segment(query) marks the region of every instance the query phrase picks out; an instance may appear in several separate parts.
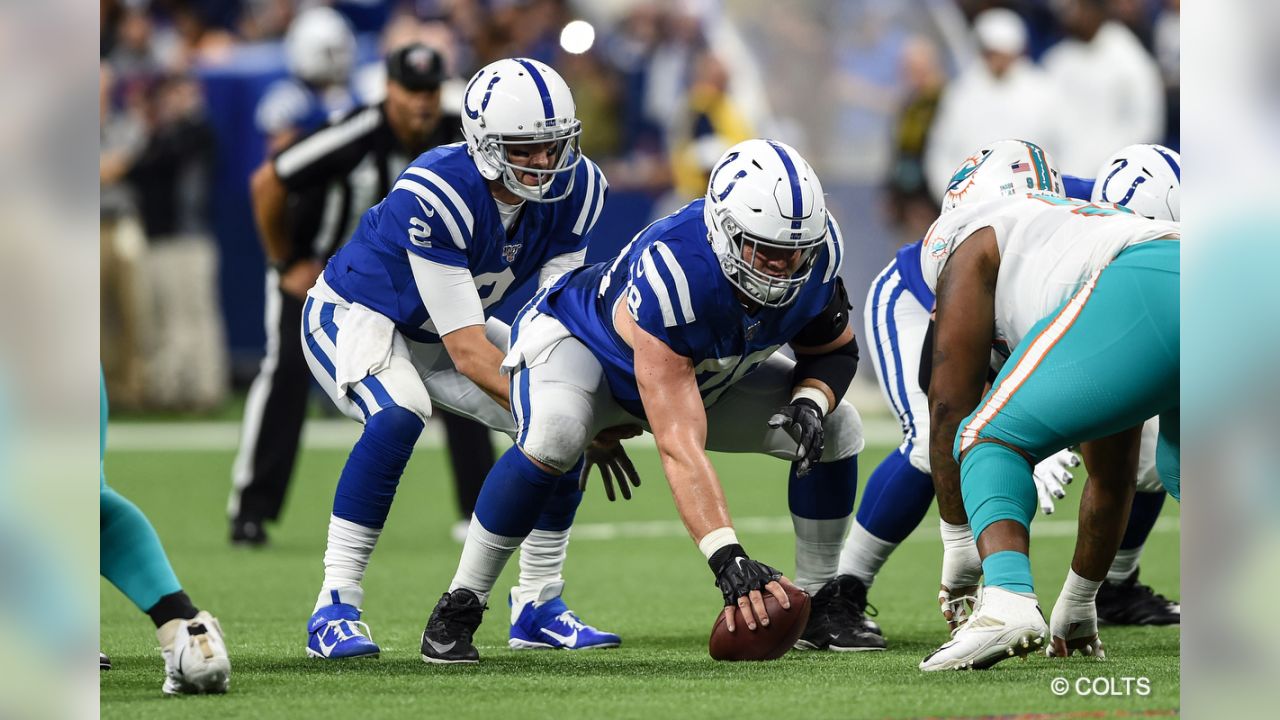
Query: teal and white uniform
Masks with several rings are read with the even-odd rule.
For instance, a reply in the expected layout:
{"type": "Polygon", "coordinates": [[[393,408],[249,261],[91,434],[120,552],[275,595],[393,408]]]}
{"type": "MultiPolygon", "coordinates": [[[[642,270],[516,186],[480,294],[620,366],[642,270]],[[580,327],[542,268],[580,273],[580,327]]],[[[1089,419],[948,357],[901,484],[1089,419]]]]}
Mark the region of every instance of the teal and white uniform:
{"type": "Polygon", "coordinates": [[[1118,206],[1031,194],[958,208],[940,217],[926,237],[921,255],[922,273],[931,291],[953,251],[979,228],[993,228],[1001,258],[995,295],[995,351],[1009,357],[979,407],[959,426],[954,453],[961,462],[962,492],[975,537],[994,521],[1010,518],[1028,526],[1037,505],[1030,465],[1071,444],[1107,436],[1161,415],[1158,463],[1165,486],[1178,498],[1179,322],[1179,223],[1143,219],[1118,206]]]}

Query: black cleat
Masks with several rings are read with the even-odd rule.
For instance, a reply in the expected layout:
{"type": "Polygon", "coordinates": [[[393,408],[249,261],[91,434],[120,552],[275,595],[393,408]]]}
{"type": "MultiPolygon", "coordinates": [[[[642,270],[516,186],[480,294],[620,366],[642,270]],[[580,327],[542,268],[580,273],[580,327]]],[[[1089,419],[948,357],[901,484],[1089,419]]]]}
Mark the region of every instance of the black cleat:
{"type": "Polygon", "coordinates": [[[482,621],[483,613],[487,608],[473,591],[463,588],[452,591],[444,593],[434,609],[423,632],[421,644],[422,659],[428,663],[452,664],[461,663],[477,663],[480,655],[472,642],[474,633],[482,621]]]}
{"type": "Polygon", "coordinates": [[[867,603],[867,587],[862,581],[851,575],[839,575],[824,585],[812,598],[810,618],[804,632],[796,643],[796,649],[807,650],[830,650],[840,652],[885,650],[886,642],[880,631],[879,626],[866,618],[868,607],[873,617],[878,611],[867,603]]]}
{"type": "Polygon", "coordinates": [[[1095,601],[1099,621],[1116,625],[1167,625],[1180,624],[1180,605],[1157,593],[1149,586],[1138,582],[1139,571],[1135,570],[1133,574],[1120,583],[1104,582],[1099,588],[1095,601]]]}
{"type": "Polygon", "coordinates": [[[232,520],[230,538],[232,544],[236,546],[257,547],[265,546],[269,540],[262,520],[251,518],[243,518],[237,517],[232,520]]]}
{"type": "Polygon", "coordinates": [[[100,652],[100,671],[106,671],[112,669],[112,665],[109,657],[104,653],[100,652]]]}

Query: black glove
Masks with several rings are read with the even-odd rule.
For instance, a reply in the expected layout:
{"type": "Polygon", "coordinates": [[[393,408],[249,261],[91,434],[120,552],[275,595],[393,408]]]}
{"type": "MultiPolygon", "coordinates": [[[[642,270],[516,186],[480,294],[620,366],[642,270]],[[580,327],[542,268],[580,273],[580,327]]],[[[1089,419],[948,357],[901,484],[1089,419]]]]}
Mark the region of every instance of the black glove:
{"type": "Polygon", "coordinates": [[[783,428],[797,444],[797,475],[802,476],[806,475],[813,465],[820,461],[824,448],[824,432],[822,414],[818,404],[809,398],[800,397],[771,417],[768,422],[769,428],[783,428]]]}
{"type": "Polygon", "coordinates": [[[767,565],[750,559],[740,544],[733,544],[722,548],[714,553],[708,562],[716,578],[716,584],[722,593],[725,606],[736,606],[738,598],[746,596],[755,589],[763,592],[767,584],[780,579],[782,575],[779,571],[767,565]]]}
{"type": "Polygon", "coordinates": [[[639,487],[641,483],[639,475],[620,442],[602,443],[598,441],[593,443],[584,451],[585,459],[579,482],[579,489],[585,491],[592,467],[599,467],[608,500],[612,502],[616,500],[614,485],[615,475],[618,489],[626,501],[632,498],[631,486],[639,487]]]}

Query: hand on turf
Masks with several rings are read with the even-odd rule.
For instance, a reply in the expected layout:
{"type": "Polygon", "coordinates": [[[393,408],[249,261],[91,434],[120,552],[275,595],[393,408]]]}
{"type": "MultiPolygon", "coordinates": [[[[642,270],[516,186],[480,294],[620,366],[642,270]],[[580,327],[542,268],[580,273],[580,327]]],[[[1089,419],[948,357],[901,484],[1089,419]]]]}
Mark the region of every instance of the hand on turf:
{"type": "Polygon", "coordinates": [[[1071,469],[1080,465],[1080,458],[1068,449],[1064,449],[1045,459],[1033,468],[1033,477],[1041,510],[1046,515],[1053,513],[1056,500],[1065,497],[1065,486],[1071,483],[1072,479],[1071,469]]]}
{"type": "Polygon", "coordinates": [[[953,589],[941,584],[938,596],[938,600],[942,614],[953,634],[969,619],[974,607],[978,588],[973,585],[953,589]]]}
{"type": "Polygon", "coordinates": [[[943,523],[943,561],[938,599],[940,610],[952,633],[967,621],[975,602],[978,584],[982,576],[981,558],[968,525],[952,526],[943,523]]]}
{"type": "Polygon", "coordinates": [[[776,569],[749,558],[740,544],[733,544],[716,551],[708,562],[716,577],[716,585],[721,590],[724,601],[726,624],[730,632],[736,631],[735,610],[740,610],[749,630],[755,630],[758,624],[767,626],[769,622],[761,591],[769,591],[785,609],[790,609],[790,600],[782,584],[791,585],[776,569]]]}
{"type": "Polygon", "coordinates": [[[769,427],[783,429],[797,444],[797,476],[803,476],[821,459],[824,448],[824,432],[821,409],[813,400],[801,397],[797,399],[773,415],[768,422],[769,427]]]}
{"type": "Polygon", "coordinates": [[[598,467],[602,476],[606,494],[609,501],[616,501],[614,483],[616,477],[617,487],[624,499],[630,500],[632,496],[631,488],[640,486],[641,480],[632,462],[627,455],[621,443],[622,439],[638,436],[642,431],[637,425],[622,425],[601,431],[585,452],[585,459],[579,482],[579,490],[585,490],[593,467],[598,467]]]}

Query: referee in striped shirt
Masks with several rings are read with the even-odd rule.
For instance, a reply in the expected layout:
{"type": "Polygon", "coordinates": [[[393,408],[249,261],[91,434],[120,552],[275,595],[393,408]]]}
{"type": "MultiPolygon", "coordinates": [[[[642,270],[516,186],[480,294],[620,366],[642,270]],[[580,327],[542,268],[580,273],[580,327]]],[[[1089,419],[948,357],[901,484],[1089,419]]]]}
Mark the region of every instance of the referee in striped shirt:
{"type": "MultiPolygon", "coordinates": [[[[442,113],[441,86],[445,75],[440,54],[417,42],[394,51],[386,59],[386,98],[382,103],[358,108],[298,141],[263,163],[253,174],[250,184],[255,219],[270,267],[266,282],[266,353],[247,398],[240,447],[232,471],[232,489],[228,506],[233,544],[262,545],[268,540],[263,523],[278,519],[294,467],[312,380],[299,342],[304,299],[329,258],[352,233],[364,212],[388,194],[392,183],[414,158],[433,147],[462,140],[459,113],[442,113]]],[[[462,517],[469,517],[481,484],[494,460],[487,429],[472,421],[443,413],[462,517]]]]}

